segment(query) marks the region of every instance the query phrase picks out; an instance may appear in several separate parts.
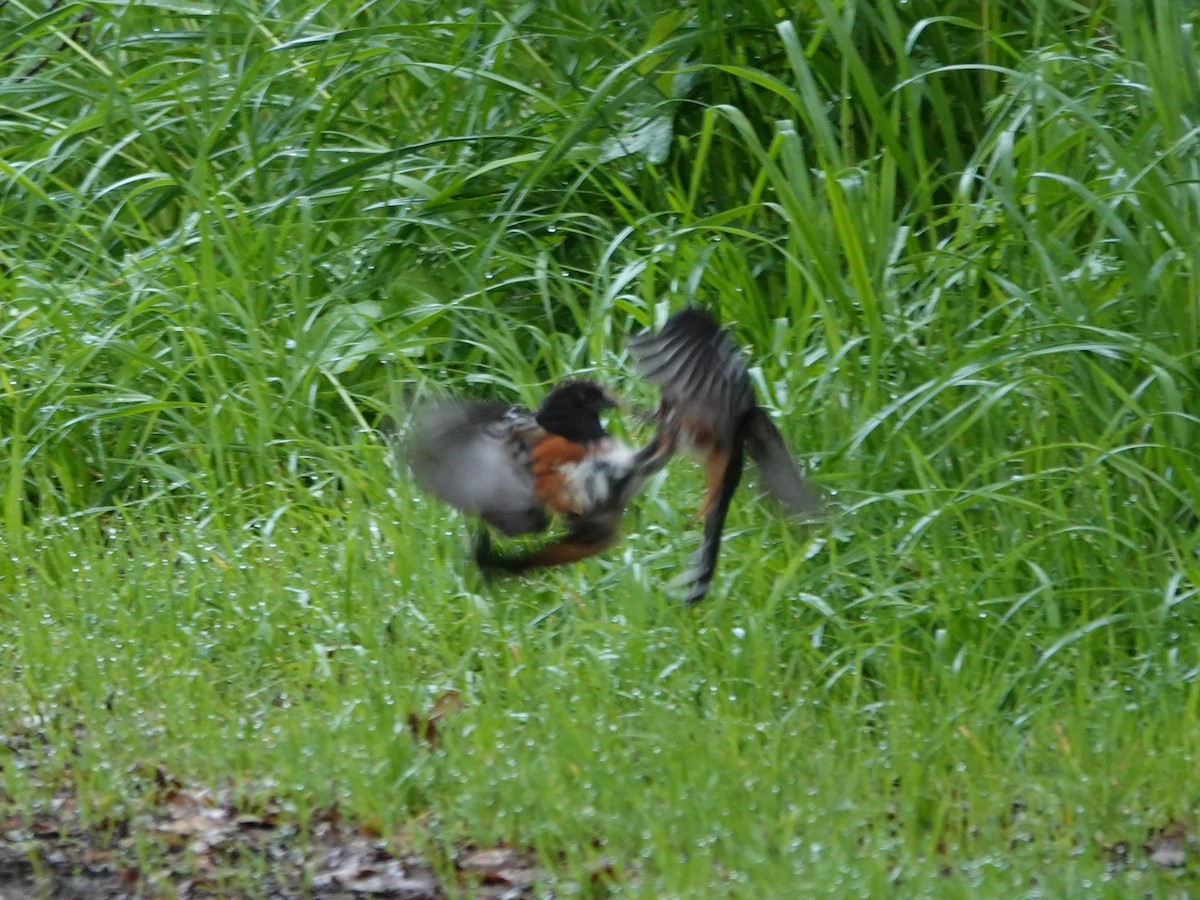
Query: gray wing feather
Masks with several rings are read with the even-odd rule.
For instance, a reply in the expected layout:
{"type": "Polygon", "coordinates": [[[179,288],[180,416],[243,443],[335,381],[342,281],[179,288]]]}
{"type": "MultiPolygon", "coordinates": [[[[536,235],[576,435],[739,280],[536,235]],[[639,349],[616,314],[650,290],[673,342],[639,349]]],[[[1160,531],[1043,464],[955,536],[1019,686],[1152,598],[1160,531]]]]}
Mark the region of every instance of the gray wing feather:
{"type": "Polygon", "coordinates": [[[657,334],[642,336],[631,341],[629,346],[639,369],[647,379],[660,386],[664,401],[682,418],[703,422],[726,441],[731,440],[741,416],[756,406],[745,360],[726,331],[719,328],[712,318],[700,310],[689,308],[674,315],[657,334]]]}
{"type": "Polygon", "coordinates": [[[504,534],[513,535],[542,531],[548,526],[548,516],[543,506],[535,501],[532,474],[519,458],[520,450],[508,429],[500,427],[512,409],[503,403],[484,401],[465,401],[431,405],[417,411],[407,444],[407,461],[415,479],[426,490],[458,509],[477,514],[504,534]]]}

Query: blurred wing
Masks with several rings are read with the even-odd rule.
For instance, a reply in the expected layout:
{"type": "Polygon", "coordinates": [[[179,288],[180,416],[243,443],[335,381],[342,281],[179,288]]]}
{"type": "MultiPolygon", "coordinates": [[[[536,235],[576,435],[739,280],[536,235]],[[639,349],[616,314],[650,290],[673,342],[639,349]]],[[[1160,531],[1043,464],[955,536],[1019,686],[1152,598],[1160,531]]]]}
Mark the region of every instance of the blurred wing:
{"type": "Polygon", "coordinates": [[[823,502],[817,491],[804,480],[778,429],[762,408],[755,408],[749,415],[745,449],[758,466],[762,486],[770,496],[787,507],[790,512],[810,517],[819,515],[823,508],[823,502]]]}
{"type": "Polygon", "coordinates": [[[741,417],[755,405],[745,360],[729,336],[706,312],[689,307],[672,316],[659,333],[634,338],[629,345],[638,367],[648,380],[659,386],[665,405],[685,429],[711,438],[724,449],[729,448],[741,417]]]}
{"type": "Polygon", "coordinates": [[[528,466],[520,457],[521,450],[516,438],[502,426],[511,408],[503,403],[486,401],[466,401],[431,405],[417,412],[407,446],[407,460],[414,477],[423,488],[458,509],[479,515],[487,522],[505,534],[514,535],[544,530],[548,524],[548,516],[543,506],[534,499],[533,478],[528,466]]]}

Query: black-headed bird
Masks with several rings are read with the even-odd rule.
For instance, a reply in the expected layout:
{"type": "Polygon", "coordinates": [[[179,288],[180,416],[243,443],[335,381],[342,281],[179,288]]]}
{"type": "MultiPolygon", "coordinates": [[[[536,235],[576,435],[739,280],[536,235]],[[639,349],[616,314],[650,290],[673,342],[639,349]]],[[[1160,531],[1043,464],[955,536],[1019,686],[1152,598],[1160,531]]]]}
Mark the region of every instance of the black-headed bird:
{"type": "Polygon", "coordinates": [[[567,534],[535,550],[514,555],[495,552],[485,530],[476,549],[476,559],[483,568],[516,571],[577,561],[607,549],[616,540],[620,519],[628,502],[649,476],[663,467],[672,451],[657,438],[636,451],[611,436],[600,422],[600,413],[619,404],[614,395],[591,380],[569,379],[557,385],[536,410],[490,401],[461,401],[430,405],[417,413],[408,449],[408,463],[416,480],[424,488],[456,508],[479,516],[485,523],[508,537],[546,531],[554,514],[563,519],[567,534]]]}

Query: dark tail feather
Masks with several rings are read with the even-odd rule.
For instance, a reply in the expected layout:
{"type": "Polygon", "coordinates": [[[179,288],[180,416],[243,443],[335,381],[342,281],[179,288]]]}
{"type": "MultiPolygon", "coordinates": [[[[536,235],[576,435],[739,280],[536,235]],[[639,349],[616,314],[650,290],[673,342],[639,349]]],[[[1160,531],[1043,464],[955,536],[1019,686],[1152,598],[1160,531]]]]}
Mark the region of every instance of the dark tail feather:
{"type": "Polygon", "coordinates": [[[779,431],[765,411],[760,408],[756,408],[747,415],[748,424],[746,428],[746,450],[758,466],[761,485],[767,493],[793,513],[809,519],[819,517],[824,509],[823,497],[802,476],[779,431]]]}

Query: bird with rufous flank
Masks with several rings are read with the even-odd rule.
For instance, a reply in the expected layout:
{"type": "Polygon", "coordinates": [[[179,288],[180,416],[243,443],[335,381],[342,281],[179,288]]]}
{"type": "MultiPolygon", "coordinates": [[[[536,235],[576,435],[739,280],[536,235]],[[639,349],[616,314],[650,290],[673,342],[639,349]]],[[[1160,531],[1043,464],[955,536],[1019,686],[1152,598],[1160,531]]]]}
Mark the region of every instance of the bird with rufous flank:
{"type": "Polygon", "coordinates": [[[556,515],[564,524],[567,533],[532,551],[503,554],[494,549],[486,531],[482,532],[475,555],[482,568],[517,571],[578,561],[605,550],[616,540],[623,510],[646,479],[664,465],[672,452],[657,439],[635,451],[606,432],[599,415],[619,402],[606,388],[590,380],[569,379],[555,386],[536,410],[492,401],[454,401],[430,405],[417,411],[408,446],[408,464],[418,484],[452,506],[476,515],[502,535],[514,536],[545,532],[556,515]]]}
{"type": "Polygon", "coordinates": [[[494,401],[450,401],[430,404],[416,411],[407,444],[408,465],[418,484],[448,504],[474,515],[503,536],[517,536],[545,532],[557,516],[566,532],[533,550],[497,551],[485,529],[477,542],[476,561],[486,570],[519,571],[577,561],[604,551],[615,542],[624,510],[648,479],[680,450],[701,456],[708,488],[698,516],[706,521],[695,566],[684,576],[686,601],[694,603],[705,596],[715,573],[725,519],[742,475],[746,454],[757,463],[763,488],[792,511],[811,517],[821,512],[821,497],[802,477],[777,428],[755,400],[744,356],[709,314],[691,307],[673,315],[659,332],[634,339],[629,346],[641,372],[661,390],[652,440],[635,450],[606,432],[600,414],[621,404],[611,392],[594,381],[572,378],[557,384],[535,410],[494,401]]]}
{"type": "Polygon", "coordinates": [[[643,376],[660,387],[661,401],[656,416],[660,443],[700,456],[708,487],[698,515],[705,520],[700,549],[692,570],[683,578],[688,603],[703,599],[715,574],[724,525],[733,496],[742,478],[746,454],[756,463],[762,488],[790,512],[811,520],[822,513],[824,505],[821,495],[803,478],[778,428],[754,397],[746,358],[709,313],[690,306],[670,317],[659,332],[631,340],[630,349],[643,376]]]}

